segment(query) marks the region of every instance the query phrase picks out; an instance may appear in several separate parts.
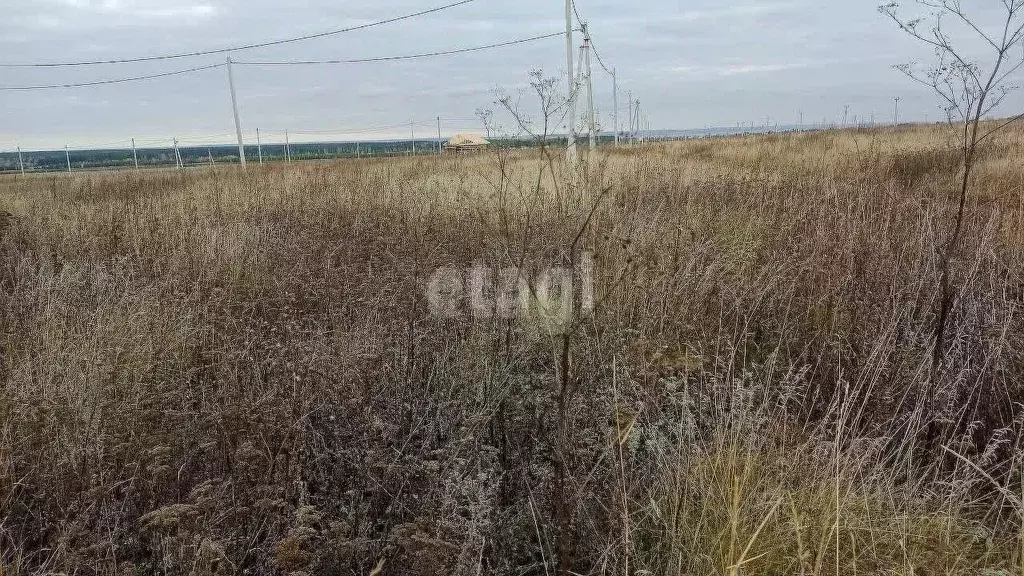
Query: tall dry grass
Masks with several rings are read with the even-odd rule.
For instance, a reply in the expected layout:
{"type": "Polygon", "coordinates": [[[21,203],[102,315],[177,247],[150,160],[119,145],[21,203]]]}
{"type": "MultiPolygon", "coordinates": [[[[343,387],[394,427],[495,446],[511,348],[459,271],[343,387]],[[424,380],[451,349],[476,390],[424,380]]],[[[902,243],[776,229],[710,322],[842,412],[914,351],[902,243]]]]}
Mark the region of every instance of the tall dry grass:
{"type": "Polygon", "coordinates": [[[809,134],[664,144],[612,152],[575,186],[564,187],[561,162],[541,176],[531,153],[507,151],[485,156],[267,166],[262,169],[46,176],[0,180],[0,291],[0,569],[10,574],[446,573],[495,574],[1007,574],[1024,572],[1020,466],[1024,196],[1020,130],[1004,132],[989,148],[977,173],[966,246],[955,275],[961,291],[951,352],[937,375],[929,369],[940,233],[949,222],[956,157],[938,128],[809,134]],[[442,266],[542,267],[572,261],[574,244],[595,256],[598,309],[570,332],[553,333],[517,320],[451,319],[431,315],[424,292],[429,275],[442,266]]]}

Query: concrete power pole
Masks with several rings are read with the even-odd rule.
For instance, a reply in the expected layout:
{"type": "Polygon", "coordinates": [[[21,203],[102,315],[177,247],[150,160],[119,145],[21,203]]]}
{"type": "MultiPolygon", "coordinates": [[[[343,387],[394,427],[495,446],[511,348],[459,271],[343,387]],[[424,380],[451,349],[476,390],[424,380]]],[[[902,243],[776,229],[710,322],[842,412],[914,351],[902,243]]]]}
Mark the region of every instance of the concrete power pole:
{"type": "Polygon", "coordinates": [[[847,128],[849,110],[850,106],[849,105],[845,105],[844,107],[844,111],[843,122],[842,126],[845,130],[846,126],[847,128]]]}
{"type": "Polygon", "coordinates": [[[592,152],[596,149],[596,121],[594,105],[592,76],[591,53],[591,42],[588,29],[587,24],[583,22],[582,27],[584,39],[584,60],[587,94],[589,147],[592,152]]]}
{"type": "Polygon", "coordinates": [[[261,139],[260,130],[258,127],[256,132],[257,138],[257,142],[258,152],[259,164],[262,165],[263,163],[263,156],[262,152],[261,139]]]}
{"type": "Polygon", "coordinates": [[[19,145],[17,148],[20,171],[20,172],[23,177],[25,174],[25,169],[22,155],[22,151],[20,147],[19,145]]]}
{"type": "Polygon", "coordinates": [[[136,145],[135,140],[133,137],[131,141],[132,145],[132,151],[135,170],[139,170],[139,166],[136,145]]]}
{"type": "Polygon", "coordinates": [[[178,140],[175,138],[173,141],[173,146],[176,164],[176,168],[183,169],[183,162],[179,151],[178,144],[178,140]]]}
{"type": "Polygon", "coordinates": [[[629,130],[627,134],[627,140],[631,146],[632,144],[632,134],[634,118],[633,109],[633,100],[632,93],[631,89],[628,93],[628,112],[629,130]]]}
{"type": "Polygon", "coordinates": [[[416,155],[416,150],[415,127],[415,122],[410,122],[411,133],[412,145],[412,150],[411,155],[414,156],[416,155]]]}
{"type": "Polygon", "coordinates": [[[237,101],[235,85],[233,75],[233,63],[231,57],[227,56],[227,63],[229,82],[237,139],[240,163],[244,169],[246,165],[246,160],[242,135],[242,131],[237,101]]]}
{"type": "Polygon", "coordinates": [[[289,133],[287,129],[285,131],[285,136],[286,144],[285,142],[286,160],[287,163],[291,163],[290,144],[289,137],[289,133]]]}
{"type": "Polygon", "coordinates": [[[614,109],[613,113],[614,135],[614,145],[617,149],[619,145],[619,135],[618,112],[618,102],[617,79],[617,68],[612,68],[613,90],[613,107],[614,109]]]}
{"type": "Polygon", "coordinates": [[[575,89],[573,32],[572,23],[572,0],[565,0],[566,46],[568,88],[569,108],[567,123],[568,127],[567,142],[567,161],[572,165],[576,160],[577,153],[575,132],[576,112],[575,100],[576,98],[575,89]]]}
{"type": "Polygon", "coordinates": [[[66,158],[68,171],[70,173],[72,173],[72,168],[70,160],[68,145],[65,145],[66,158]]]}
{"type": "Polygon", "coordinates": [[[635,112],[634,110],[634,122],[632,128],[631,140],[643,142],[641,130],[641,112],[639,99],[634,101],[635,112]]]}
{"type": "Polygon", "coordinates": [[[441,155],[442,151],[442,147],[441,124],[441,119],[439,115],[437,118],[437,133],[438,137],[437,144],[437,155],[441,155]]]}
{"type": "Polygon", "coordinates": [[[900,97],[895,97],[894,120],[894,126],[899,126],[899,107],[900,97]]]}

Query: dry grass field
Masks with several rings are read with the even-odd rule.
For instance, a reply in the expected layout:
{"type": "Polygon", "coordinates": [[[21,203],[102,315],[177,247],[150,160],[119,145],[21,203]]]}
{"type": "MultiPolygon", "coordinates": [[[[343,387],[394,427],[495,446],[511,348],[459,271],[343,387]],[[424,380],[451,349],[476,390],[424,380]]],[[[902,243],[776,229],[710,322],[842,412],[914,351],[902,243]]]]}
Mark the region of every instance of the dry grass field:
{"type": "Polygon", "coordinates": [[[541,162],[533,151],[493,152],[481,156],[338,162],[175,172],[45,175],[0,179],[0,427],[0,574],[256,574],[987,575],[1024,573],[1024,436],[1024,129],[1009,129],[990,142],[975,174],[966,233],[953,270],[959,294],[943,364],[931,367],[940,244],[952,222],[958,157],[945,128],[780,135],[660,144],[602,153],[586,173],[567,178],[562,161],[541,162]],[[426,295],[431,273],[442,267],[570,266],[586,253],[594,259],[595,311],[566,323],[432,314],[426,295]]]}

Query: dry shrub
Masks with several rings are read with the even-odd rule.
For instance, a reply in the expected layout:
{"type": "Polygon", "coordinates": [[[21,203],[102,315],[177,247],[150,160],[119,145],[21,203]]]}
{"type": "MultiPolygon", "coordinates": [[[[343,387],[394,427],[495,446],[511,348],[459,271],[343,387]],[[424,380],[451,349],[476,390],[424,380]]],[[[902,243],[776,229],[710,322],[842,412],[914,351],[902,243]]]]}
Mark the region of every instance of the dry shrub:
{"type": "Polygon", "coordinates": [[[1020,569],[1018,504],[1020,409],[1022,264],[1020,130],[997,138],[981,164],[965,265],[957,273],[962,292],[948,364],[934,380],[927,369],[937,279],[935,237],[949,210],[942,187],[956,167],[938,131],[924,129],[809,134],[665,144],[614,151],[574,188],[538,171],[534,155],[524,150],[479,157],[270,165],[259,168],[7,178],[0,181],[0,557],[4,573],[501,573],[826,573],[951,574],[1020,569]],[[570,332],[538,330],[517,320],[435,317],[424,296],[430,274],[441,266],[543,267],[572,263],[576,237],[596,261],[597,312],[570,332]]]}

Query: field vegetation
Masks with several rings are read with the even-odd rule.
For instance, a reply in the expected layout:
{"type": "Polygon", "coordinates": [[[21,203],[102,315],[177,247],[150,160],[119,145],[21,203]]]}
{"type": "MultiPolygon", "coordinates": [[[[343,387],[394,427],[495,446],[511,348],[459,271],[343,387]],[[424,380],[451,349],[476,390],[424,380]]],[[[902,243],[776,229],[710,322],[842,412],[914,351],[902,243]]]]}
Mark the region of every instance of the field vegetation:
{"type": "Polygon", "coordinates": [[[686,141],[600,151],[572,174],[558,151],[499,150],[479,155],[160,171],[0,178],[0,574],[800,574],[987,575],[1024,573],[1022,425],[1024,393],[1024,129],[1012,127],[993,135],[977,158],[960,247],[949,276],[957,294],[940,363],[933,363],[941,244],[957,210],[959,149],[943,126],[686,141]],[[572,266],[588,253],[594,260],[595,310],[564,323],[433,314],[426,296],[430,275],[439,268],[572,266]]]}

